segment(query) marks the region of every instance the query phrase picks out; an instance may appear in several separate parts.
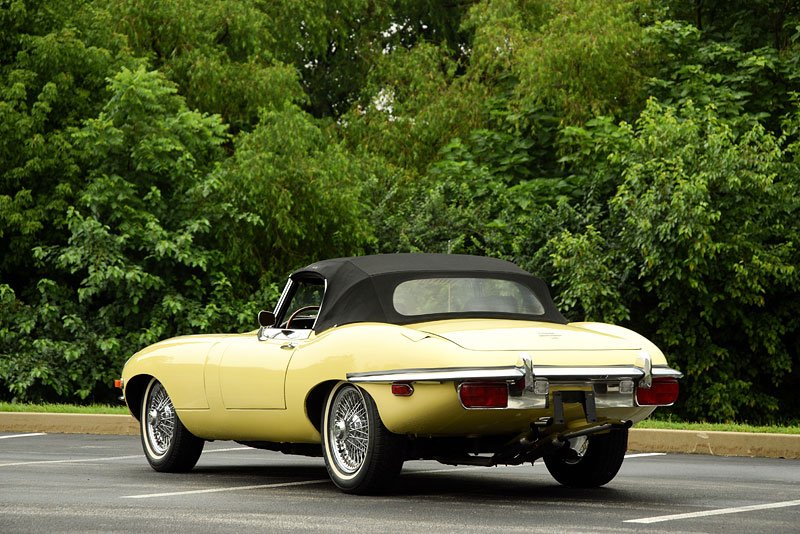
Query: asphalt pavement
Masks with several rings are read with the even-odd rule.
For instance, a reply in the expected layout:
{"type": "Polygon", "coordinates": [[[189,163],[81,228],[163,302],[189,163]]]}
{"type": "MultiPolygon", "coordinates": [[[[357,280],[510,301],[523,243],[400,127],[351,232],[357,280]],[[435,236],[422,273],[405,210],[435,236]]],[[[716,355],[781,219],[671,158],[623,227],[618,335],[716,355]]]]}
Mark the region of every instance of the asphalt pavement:
{"type": "Polygon", "coordinates": [[[0,432],[0,532],[132,532],[155,531],[235,532],[336,531],[359,532],[460,532],[491,529],[504,532],[799,532],[800,517],[800,460],[630,452],[618,476],[607,487],[591,490],[569,489],[556,484],[539,461],[533,466],[483,468],[443,466],[434,462],[408,462],[391,493],[375,497],[344,496],[329,482],[321,459],[290,456],[247,448],[231,442],[208,443],[197,467],[188,474],[163,474],[152,471],[144,459],[137,436],[28,433],[0,432]]]}
{"type": "MultiPolygon", "coordinates": [[[[629,431],[629,448],[644,452],[693,453],[726,456],[744,456],[800,459],[800,435],[734,432],[645,429],[635,427],[629,431]]],[[[0,412],[0,432],[23,433],[45,432],[50,433],[99,434],[139,435],[139,422],[129,415],[79,414],[8,412],[0,412]]]]}

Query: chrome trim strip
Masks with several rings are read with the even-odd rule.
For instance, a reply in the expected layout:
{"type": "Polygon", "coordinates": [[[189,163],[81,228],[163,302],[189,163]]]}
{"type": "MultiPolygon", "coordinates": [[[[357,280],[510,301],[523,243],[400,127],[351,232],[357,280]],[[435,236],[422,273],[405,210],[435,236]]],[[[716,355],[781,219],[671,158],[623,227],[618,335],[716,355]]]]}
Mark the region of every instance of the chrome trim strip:
{"type": "Polygon", "coordinates": [[[669,368],[660,368],[652,367],[652,377],[672,377],[678,379],[683,377],[683,373],[673,369],[669,368]]]}
{"type": "MultiPolygon", "coordinates": [[[[431,382],[442,381],[452,381],[474,379],[496,379],[517,380],[526,376],[526,367],[462,368],[453,368],[405,369],[352,373],[347,373],[347,380],[356,383],[403,382],[427,381],[431,382]]],[[[534,378],[544,378],[563,379],[576,378],[582,381],[612,378],[630,377],[636,379],[640,378],[645,375],[643,369],[634,366],[576,367],[552,366],[533,366],[531,370],[534,378]]],[[[681,378],[682,373],[667,367],[652,367],[652,376],[681,378]]]]}
{"type": "Polygon", "coordinates": [[[312,332],[311,330],[307,329],[289,330],[277,328],[265,328],[260,337],[260,341],[271,340],[304,340],[309,338],[312,332]]]}
{"type": "Polygon", "coordinates": [[[437,369],[412,369],[356,373],[347,373],[348,381],[359,383],[389,382],[450,381],[473,379],[501,379],[516,380],[524,376],[524,372],[516,367],[502,367],[500,368],[459,368],[437,369]]]}
{"type": "MultiPolygon", "coordinates": [[[[509,396],[507,409],[515,409],[519,410],[534,409],[545,409],[548,405],[548,397],[543,395],[541,396],[530,395],[530,396],[515,397],[509,396]]],[[[465,408],[469,410],[477,408],[465,408]]]]}
{"type": "Polygon", "coordinates": [[[572,367],[553,366],[553,367],[539,366],[534,368],[534,373],[536,377],[540,377],[594,379],[612,377],[640,377],[643,373],[641,369],[633,366],[614,366],[572,367]]]}
{"type": "Polygon", "coordinates": [[[271,328],[260,327],[257,334],[259,342],[267,339],[271,339],[277,336],[277,334],[269,335],[268,332],[274,330],[281,330],[277,328],[278,318],[278,314],[280,310],[287,298],[287,296],[294,282],[291,278],[289,278],[283,289],[276,305],[273,311],[277,323],[271,328]]]}
{"type": "Polygon", "coordinates": [[[273,312],[276,317],[276,325],[279,318],[278,315],[283,307],[286,301],[291,290],[296,283],[290,278],[289,278],[281,294],[273,312]]]}

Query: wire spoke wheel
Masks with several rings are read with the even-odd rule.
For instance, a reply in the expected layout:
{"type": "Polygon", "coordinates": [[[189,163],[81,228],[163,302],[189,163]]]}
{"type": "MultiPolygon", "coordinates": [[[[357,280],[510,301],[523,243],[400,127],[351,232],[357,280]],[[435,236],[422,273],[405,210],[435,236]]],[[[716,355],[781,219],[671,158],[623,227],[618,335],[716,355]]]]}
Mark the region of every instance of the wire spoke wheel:
{"type": "Polygon", "coordinates": [[[153,450],[157,456],[162,456],[167,453],[174,437],[176,425],[175,411],[172,402],[161,384],[157,383],[151,389],[147,404],[146,413],[146,429],[148,439],[153,450]]]}
{"type": "Polygon", "coordinates": [[[147,459],[153,469],[166,472],[180,472],[190,470],[197,463],[205,442],[188,431],[179,418],[165,387],[157,379],[152,378],[146,388],[141,408],[140,417],[141,439],[144,452],[147,459]]]}
{"type": "Polygon", "coordinates": [[[364,494],[382,491],[399,473],[405,458],[405,437],[389,432],[382,422],[375,402],[367,392],[350,383],[342,382],[333,388],[328,398],[322,419],[322,448],[326,466],[333,482],[344,492],[364,494]]]}
{"type": "Polygon", "coordinates": [[[335,461],[340,470],[348,474],[355,473],[364,463],[368,448],[370,428],[365,401],[359,391],[354,388],[349,388],[336,398],[331,409],[332,423],[329,428],[330,440],[335,461]]]}

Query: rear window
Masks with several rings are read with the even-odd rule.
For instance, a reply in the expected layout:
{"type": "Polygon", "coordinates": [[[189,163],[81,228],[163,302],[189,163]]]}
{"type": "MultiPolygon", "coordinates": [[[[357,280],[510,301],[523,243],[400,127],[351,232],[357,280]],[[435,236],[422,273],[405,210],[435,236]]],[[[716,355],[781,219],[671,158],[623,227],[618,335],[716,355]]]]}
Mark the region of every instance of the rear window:
{"type": "Polygon", "coordinates": [[[395,288],[393,295],[393,305],[397,313],[407,316],[454,313],[504,313],[522,315],[544,315],[544,307],[530,288],[515,281],[502,279],[458,277],[454,278],[429,278],[404,281],[395,288]]]}

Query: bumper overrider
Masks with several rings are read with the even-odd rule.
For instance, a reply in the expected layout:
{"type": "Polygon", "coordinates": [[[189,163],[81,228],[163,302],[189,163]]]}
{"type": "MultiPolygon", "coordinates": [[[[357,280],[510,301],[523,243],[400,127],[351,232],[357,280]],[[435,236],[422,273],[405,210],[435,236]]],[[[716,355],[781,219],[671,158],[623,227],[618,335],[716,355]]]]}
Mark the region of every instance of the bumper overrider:
{"type": "Polygon", "coordinates": [[[532,357],[524,352],[521,357],[522,365],[501,367],[404,369],[347,374],[348,381],[355,383],[383,383],[392,385],[392,393],[399,396],[413,396],[414,382],[454,383],[462,406],[466,410],[544,410],[548,415],[531,423],[531,430],[514,438],[500,451],[491,456],[469,456],[449,460],[437,458],[445,463],[483,465],[518,464],[534,460],[559,449],[567,449],[580,437],[615,429],[628,429],[633,421],[599,416],[597,410],[665,406],[670,406],[677,400],[680,372],[665,365],[653,365],[648,353],[642,350],[633,365],[573,366],[534,365],[532,357]],[[585,419],[567,421],[564,410],[566,405],[581,404],[585,419]]]}

